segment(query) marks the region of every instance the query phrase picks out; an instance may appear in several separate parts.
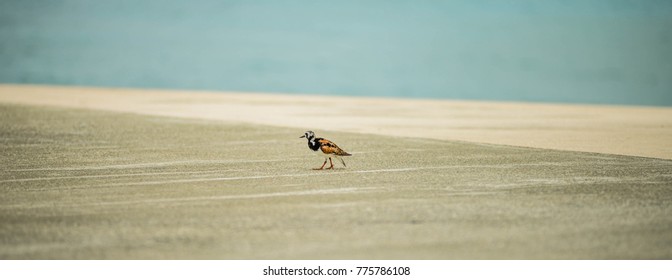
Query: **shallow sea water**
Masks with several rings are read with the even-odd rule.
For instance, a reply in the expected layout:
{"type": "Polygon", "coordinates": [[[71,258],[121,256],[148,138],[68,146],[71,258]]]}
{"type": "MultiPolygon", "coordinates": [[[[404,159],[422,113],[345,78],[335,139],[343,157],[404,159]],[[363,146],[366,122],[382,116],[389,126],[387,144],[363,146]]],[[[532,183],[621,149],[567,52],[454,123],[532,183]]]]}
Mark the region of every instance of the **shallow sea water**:
{"type": "Polygon", "coordinates": [[[361,96],[614,104],[671,106],[672,99],[672,1],[296,1],[67,1],[1,1],[0,11],[0,82],[144,88],[250,91],[361,96]]]}

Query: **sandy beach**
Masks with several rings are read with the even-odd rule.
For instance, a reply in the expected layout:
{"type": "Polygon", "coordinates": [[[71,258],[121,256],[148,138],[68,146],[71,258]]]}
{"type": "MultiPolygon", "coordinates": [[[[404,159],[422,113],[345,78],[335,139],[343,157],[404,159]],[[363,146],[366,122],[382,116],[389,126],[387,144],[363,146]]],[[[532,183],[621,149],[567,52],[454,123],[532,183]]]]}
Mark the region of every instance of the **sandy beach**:
{"type": "Polygon", "coordinates": [[[527,104],[220,93],[0,85],[0,189],[0,259],[672,259],[672,165],[670,147],[670,108],[527,104]],[[338,144],[354,155],[346,159],[348,168],[338,165],[335,170],[314,171],[323,161],[309,152],[304,139],[297,138],[308,128],[338,144]]]}
{"type": "Polygon", "coordinates": [[[14,85],[0,85],[0,103],[91,109],[150,115],[195,118],[296,128],[300,130],[322,130],[444,140],[452,140],[573,151],[577,151],[672,159],[672,108],[663,107],[564,105],[517,103],[346,97],[247,93],[226,93],[93,88],[14,85]]]}

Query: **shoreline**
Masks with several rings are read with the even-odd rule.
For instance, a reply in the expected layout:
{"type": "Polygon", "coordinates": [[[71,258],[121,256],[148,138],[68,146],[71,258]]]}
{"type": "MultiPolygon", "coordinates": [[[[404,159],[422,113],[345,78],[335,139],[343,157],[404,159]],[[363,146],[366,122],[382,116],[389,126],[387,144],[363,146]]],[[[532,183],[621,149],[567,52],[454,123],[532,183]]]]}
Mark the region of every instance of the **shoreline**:
{"type": "Polygon", "coordinates": [[[668,159],[672,159],[672,114],[672,108],[631,106],[464,101],[367,97],[355,97],[198,91],[100,88],[86,87],[32,85],[0,84],[0,103],[88,109],[149,115],[191,118],[295,128],[299,130],[320,130],[456,141],[569,151],[587,152],[668,159]]]}

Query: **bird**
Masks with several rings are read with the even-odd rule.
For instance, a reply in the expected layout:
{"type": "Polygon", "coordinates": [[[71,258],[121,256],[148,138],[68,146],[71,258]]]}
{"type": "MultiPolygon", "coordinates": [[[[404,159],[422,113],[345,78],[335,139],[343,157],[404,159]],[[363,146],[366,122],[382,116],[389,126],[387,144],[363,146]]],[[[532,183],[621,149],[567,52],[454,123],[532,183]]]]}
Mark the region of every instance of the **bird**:
{"type": "Polygon", "coordinates": [[[323,165],[319,168],[314,168],[314,170],[322,170],[326,164],[328,158],[331,166],[326,169],[333,169],[334,167],[332,160],[332,157],[336,158],[340,160],[344,167],[347,167],[342,157],[345,156],[350,156],[352,155],[346,152],[331,141],[323,138],[316,138],[314,131],[306,131],[300,138],[306,138],[308,141],[308,146],[314,153],[325,158],[323,165]]]}

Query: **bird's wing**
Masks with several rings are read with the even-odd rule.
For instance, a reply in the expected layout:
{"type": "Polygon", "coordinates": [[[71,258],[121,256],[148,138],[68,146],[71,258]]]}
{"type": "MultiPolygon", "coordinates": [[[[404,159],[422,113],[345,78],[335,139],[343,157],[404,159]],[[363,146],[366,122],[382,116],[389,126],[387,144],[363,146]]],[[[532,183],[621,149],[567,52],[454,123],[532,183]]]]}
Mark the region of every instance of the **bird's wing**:
{"type": "Polygon", "coordinates": [[[323,153],[328,154],[332,154],[342,156],[351,155],[346,152],[340,148],[334,143],[326,139],[317,139],[317,141],[320,145],[320,148],[323,153]]]}

